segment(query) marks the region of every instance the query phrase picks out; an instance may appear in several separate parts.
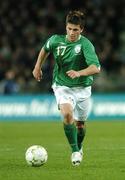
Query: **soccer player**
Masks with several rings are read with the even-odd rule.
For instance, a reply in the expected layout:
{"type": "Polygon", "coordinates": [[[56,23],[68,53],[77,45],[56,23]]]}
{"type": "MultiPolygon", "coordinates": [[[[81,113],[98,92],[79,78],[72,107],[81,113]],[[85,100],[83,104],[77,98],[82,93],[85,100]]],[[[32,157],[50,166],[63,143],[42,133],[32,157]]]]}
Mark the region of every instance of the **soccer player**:
{"type": "Polygon", "coordinates": [[[85,122],[87,118],[90,111],[90,104],[91,88],[93,81],[93,75],[100,72],[100,64],[93,45],[85,36],[81,35],[82,32],[84,32],[84,13],[80,11],[74,10],[75,11],[70,11],[66,17],[66,35],[54,35],[48,39],[42,48],[39,53],[38,58],[33,71],[33,75],[37,81],[41,80],[43,74],[41,68],[45,60],[50,53],[52,53],[55,60],[55,64],[53,74],[53,81],[52,86],[56,99],[59,109],[63,117],[63,121],[64,129],[65,134],[72,150],[71,161],[74,166],[78,166],[82,160],[83,156],[83,142],[85,135],[86,131],[85,122]]]}

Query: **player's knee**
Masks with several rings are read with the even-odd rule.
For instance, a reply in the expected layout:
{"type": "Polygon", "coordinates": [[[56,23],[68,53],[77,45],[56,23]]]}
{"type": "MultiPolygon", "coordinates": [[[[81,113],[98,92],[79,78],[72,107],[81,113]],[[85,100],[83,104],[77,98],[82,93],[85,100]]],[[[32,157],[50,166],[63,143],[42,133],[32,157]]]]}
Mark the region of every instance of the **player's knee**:
{"type": "Polygon", "coordinates": [[[71,105],[67,104],[63,105],[60,106],[61,113],[64,119],[64,123],[69,124],[73,122],[73,110],[71,105]]]}
{"type": "Polygon", "coordinates": [[[72,123],[73,119],[72,112],[65,111],[63,114],[65,124],[66,122],[67,124],[72,123]]]}
{"type": "Polygon", "coordinates": [[[78,129],[86,127],[85,126],[85,122],[83,121],[76,121],[76,125],[78,129]]]}

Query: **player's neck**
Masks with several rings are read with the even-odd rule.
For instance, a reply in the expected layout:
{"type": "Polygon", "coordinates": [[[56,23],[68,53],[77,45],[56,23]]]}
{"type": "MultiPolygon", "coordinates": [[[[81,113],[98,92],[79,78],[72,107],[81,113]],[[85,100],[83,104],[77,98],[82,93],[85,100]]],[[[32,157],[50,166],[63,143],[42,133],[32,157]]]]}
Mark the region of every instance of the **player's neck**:
{"type": "Polygon", "coordinates": [[[80,40],[81,36],[81,33],[75,41],[70,41],[72,40],[68,39],[68,36],[66,34],[66,40],[68,40],[70,42],[78,42],[76,41],[80,40]]]}

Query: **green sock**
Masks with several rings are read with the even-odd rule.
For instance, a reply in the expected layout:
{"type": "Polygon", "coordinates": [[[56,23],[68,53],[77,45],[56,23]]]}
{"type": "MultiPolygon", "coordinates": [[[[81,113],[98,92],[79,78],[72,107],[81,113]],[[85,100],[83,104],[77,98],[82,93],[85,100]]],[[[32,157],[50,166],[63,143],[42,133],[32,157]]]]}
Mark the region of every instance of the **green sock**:
{"type": "Polygon", "coordinates": [[[80,151],[79,150],[77,143],[77,129],[74,123],[72,124],[67,124],[69,125],[65,124],[64,123],[64,128],[65,134],[72,149],[72,152],[80,151]]]}
{"type": "Polygon", "coordinates": [[[79,151],[82,147],[82,143],[84,139],[86,132],[86,128],[85,127],[83,128],[78,128],[77,131],[77,139],[79,151]]]}

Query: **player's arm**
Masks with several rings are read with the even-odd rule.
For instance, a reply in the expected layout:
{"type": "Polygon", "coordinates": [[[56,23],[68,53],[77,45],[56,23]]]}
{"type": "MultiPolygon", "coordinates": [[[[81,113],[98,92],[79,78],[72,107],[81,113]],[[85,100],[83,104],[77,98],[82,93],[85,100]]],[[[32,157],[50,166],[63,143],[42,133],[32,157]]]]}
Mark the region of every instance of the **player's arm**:
{"type": "Polygon", "coordinates": [[[91,65],[86,68],[79,71],[71,70],[67,72],[67,75],[73,79],[77,77],[83,76],[87,76],[96,74],[100,72],[100,67],[97,67],[97,66],[93,64],[91,65]]]}
{"type": "Polygon", "coordinates": [[[38,81],[40,81],[42,77],[42,72],[41,68],[43,64],[47,57],[48,57],[49,53],[44,50],[44,48],[42,48],[38,56],[35,66],[33,70],[33,74],[34,78],[38,81]]]}
{"type": "Polygon", "coordinates": [[[88,40],[87,40],[83,51],[84,51],[85,60],[87,65],[88,65],[88,67],[84,69],[82,69],[78,71],[71,70],[67,72],[67,75],[73,79],[77,77],[83,76],[87,76],[96,74],[100,72],[100,64],[98,58],[96,54],[95,49],[92,43],[88,40]]]}

